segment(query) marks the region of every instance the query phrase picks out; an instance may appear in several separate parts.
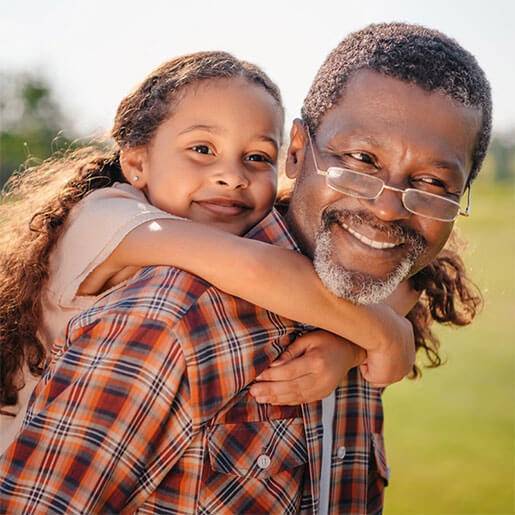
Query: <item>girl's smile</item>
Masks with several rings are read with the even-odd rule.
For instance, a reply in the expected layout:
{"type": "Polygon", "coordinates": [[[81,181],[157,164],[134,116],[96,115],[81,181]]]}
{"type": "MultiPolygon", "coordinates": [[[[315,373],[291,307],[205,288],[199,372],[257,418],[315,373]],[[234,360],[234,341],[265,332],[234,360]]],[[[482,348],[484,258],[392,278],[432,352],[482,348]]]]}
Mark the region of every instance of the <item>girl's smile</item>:
{"type": "Polygon", "coordinates": [[[251,205],[238,199],[219,197],[214,197],[212,198],[207,198],[200,200],[195,200],[194,203],[198,206],[211,212],[215,215],[218,215],[224,217],[230,217],[240,215],[247,210],[253,209],[251,205]]]}

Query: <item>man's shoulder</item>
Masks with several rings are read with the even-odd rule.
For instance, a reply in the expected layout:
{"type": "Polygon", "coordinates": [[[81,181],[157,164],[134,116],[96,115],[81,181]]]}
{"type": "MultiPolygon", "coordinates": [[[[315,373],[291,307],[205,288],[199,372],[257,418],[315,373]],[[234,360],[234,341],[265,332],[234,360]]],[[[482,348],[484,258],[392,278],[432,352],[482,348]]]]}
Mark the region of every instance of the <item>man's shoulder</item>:
{"type": "Polygon", "coordinates": [[[77,317],[74,323],[80,325],[87,325],[98,319],[114,314],[122,316],[134,317],[164,322],[167,326],[173,325],[182,318],[211,285],[200,278],[175,267],[163,266],[150,266],[144,268],[131,279],[121,287],[100,298],[97,303],[77,317]]]}
{"type": "Polygon", "coordinates": [[[279,210],[275,208],[263,219],[255,226],[249,230],[245,237],[247,238],[254,239],[279,246],[295,250],[300,250],[292,235],[284,218],[279,210]]]}

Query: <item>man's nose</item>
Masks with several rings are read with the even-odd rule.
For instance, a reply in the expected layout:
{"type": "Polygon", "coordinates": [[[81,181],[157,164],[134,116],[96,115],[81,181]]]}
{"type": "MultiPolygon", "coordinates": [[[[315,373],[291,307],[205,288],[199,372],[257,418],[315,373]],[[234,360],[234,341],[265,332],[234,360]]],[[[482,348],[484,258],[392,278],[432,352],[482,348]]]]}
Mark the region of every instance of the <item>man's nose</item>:
{"type": "Polygon", "coordinates": [[[249,180],[245,171],[242,166],[234,165],[225,165],[215,171],[211,177],[211,178],[217,185],[233,189],[246,188],[249,184],[249,180]]]}
{"type": "Polygon", "coordinates": [[[402,192],[385,188],[379,196],[378,198],[366,201],[368,209],[372,211],[376,217],[386,222],[389,222],[406,219],[410,217],[411,213],[404,207],[402,199],[402,192]]]}

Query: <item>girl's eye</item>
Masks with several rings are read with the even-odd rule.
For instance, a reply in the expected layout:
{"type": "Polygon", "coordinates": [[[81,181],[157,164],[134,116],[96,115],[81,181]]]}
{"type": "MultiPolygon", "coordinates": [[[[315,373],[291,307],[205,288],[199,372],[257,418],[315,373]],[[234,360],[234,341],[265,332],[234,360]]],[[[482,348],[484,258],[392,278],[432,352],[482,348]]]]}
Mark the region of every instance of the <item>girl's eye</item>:
{"type": "Polygon", "coordinates": [[[191,150],[197,153],[201,154],[212,155],[214,154],[212,150],[209,146],[205,145],[196,145],[191,147],[191,150]]]}
{"type": "Polygon", "coordinates": [[[263,162],[271,164],[273,163],[273,160],[269,157],[265,155],[261,154],[251,154],[246,157],[246,160],[254,162],[263,162]]]}

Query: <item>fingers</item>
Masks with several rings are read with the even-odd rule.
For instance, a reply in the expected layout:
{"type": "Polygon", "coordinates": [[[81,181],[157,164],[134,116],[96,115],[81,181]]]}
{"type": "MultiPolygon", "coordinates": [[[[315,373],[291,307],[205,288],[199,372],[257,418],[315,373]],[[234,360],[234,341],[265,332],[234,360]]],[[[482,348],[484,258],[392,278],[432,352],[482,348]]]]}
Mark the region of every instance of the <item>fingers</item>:
{"type": "Polygon", "coordinates": [[[250,393],[261,403],[294,405],[319,400],[325,397],[336,388],[346,374],[349,368],[349,362],[354,362],[356,357],[353,346],[347,342],[342,346],[342,339],[321,331],[315,331],[302,336],[289,346],[286,360],[277,363],[260,374],[250,389],[250,393]]]}
{"type": "Polygon", "coordinates": [[[312,372],[309,360],[304,354],[303,356],[269,368],[262,372],[256,379],[259,381],[290,381],[312,372]]]}
{"type": "Polygon", "coordinates": [[[279,366],[300,356],[305,352],[309,344],[309,339],[308,335],[304,335],[299,337],[286,348],[278,359],[269,366],[274,367],[279,366]]]}
{"type": "Polygon", "coordinates": [[[250,388],[250,392],[255,398],[258,403],[266,403],[274,405],[297,405],[316,401],[326,397],[331,391],[324,392],[315,384],[311,375],[307,375],[292,381],[264,382],[255,384],[250,388]]]}
{"type": "Polygon", "coordinates": [[[299,385],[299,381],[280,381],[272,383],[266,382],[252,385],[250,389],[250,392],[255,398],[258,403],[263,403],[287,405],[300,404],[304,402],[304,397],[299,385]]]}

